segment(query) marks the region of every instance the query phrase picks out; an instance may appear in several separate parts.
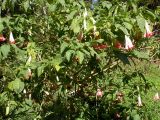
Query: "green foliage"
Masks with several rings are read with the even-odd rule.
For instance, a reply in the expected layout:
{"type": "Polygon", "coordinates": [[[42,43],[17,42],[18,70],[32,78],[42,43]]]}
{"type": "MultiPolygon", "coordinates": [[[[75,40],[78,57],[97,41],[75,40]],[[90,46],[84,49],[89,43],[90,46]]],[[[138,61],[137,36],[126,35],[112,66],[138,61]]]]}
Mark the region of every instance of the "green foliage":
{"type": "Polygon", "coordinates": [[[149,38],[144,38],[143,35],[145,32],[145,19],[152,24],[159,18],[159,14],[158,10],[154,11],[148,9],[145,5],[139,7],[137,0],[129,1],[124,1],[114,0],[110,1],[102,0],[94,6],[93,10],[90,9],[91,3],[81,0],[77,1],[73,0],[14,0],[4,0],[0,2],[0,35],[5,37],[6,41],[1,41],[0,52],[0,119],[26,120],[39,119],[49,120],[74,119],[78,120],[91,119],[101,120],[106,119],[123,119],[129,120],[152,119],[149,115],[152,108],[149,108],[149,101],[144,100],[146,94],[150,89],[152,85],[147,75],[149,73],[144,66],[140,66],[142,63],[157,60],[160,56],[160,49],[157,39],[160,37],[156,36],[149,38]],[[134,48],[130,49],[125,49],[125,35],[129,36],[134,44],[134,48]],[[16,44],[9,44],[9,34],[12,30],[16,44]],[[137,105],[137,95],[141,95],[143,102],[141,107],[137,105]],[[97,90],[103,91],[102,97],[97,95],[97,90]],[[117,41],[121,44],[121,49],[115,46],[117,41]]]}

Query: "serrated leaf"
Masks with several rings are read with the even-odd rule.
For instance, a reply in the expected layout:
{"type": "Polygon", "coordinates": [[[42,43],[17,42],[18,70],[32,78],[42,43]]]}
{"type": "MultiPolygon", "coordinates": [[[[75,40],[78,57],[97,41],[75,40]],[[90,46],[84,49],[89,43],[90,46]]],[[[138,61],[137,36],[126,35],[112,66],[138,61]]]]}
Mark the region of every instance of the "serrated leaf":
{"type": "Polygon", "coordinates": [[[78,56],[79,62],[81,65],[84,59],[84,53],[80,51],[77,51],[76,54],[77,58],[78,56]]]}
{"type": "Polygon", "coordinates": [[[115,27],[120,30],[126,35],[129,35],[128,30],[126,28],[119,24],[115,24],[115,27]]]}
{"type": "Polygon", "coordinates": [[[145,30],[145,19],[143,17],[139,16],[136,17],[136,18],[138,26],[143,33],[145,30]]]}
{"type": "Polygon", "coordinates": [[[29,6],[29,1],[28,0],[24,2],[23,6],[25,11],[27,11],[30,5],[29,6]]]}
{"type": "Polygon", "coordinates": [[[24,82],[23,82],[19,79],[15,79],[15,80],[11,82],[8,84],[8,88],[12,91],[17,92],[15,93],[20,93],[24,88],[24,82]]]}
{"type": "Polygon", "coordinates": [[[133,120],[141,120],[140,116],[137,114],[135,116],[134,114],[133,120]]]}
{"type": "Polygon", "coordinates": [[[38,78],[43,72],[45,67],[43,66],[41,66],[37,68],[37,72],[38,78]]]}
{"type": "Polygon", "coordinates": [[[71,29],[72,29],[74,33],[76,33],[80,32],[80,29],[79,20],[80,19],[76,18],[74,20],[73,18],[71,25],[71,29]]]}
{"type": "Polygon", "coordinates": [[[68,43],[64,42],[61,44],[60,51],[62,54],[68,46],[68,43]]]}
{"type": "Polygon", "coordinates": [[[131,24],[127,22],[123,22],[124,26],[129,30],[133,29],[132,28],[132,25],[131,24]]]}
{"type": "Polygon", "coordinates": [[[68,59],[68,63],[70,61],[71,57],[75,52],[73,50],[69,50],[66,52],[66,56],[65,54],[67,61],[68,59]]]}
{"type": "Polygon", "coordinates": [[[73,18],[77,11],[73,11],[67,16],[67,20],[69,20],[73,19],[73,18]]]}
{"type": "Polygon", "coordinates": [[[58,4],[59,3],[63,6],[65,6],[65,0],[58,0],[58,4]]]}
{"type": "Polygon", "coordinates": [[[141,52],[134,50],[133,53],[136,57],[140,58],[147,59],[149,58],[149,54],[145,52],[141,52]]]}
{"type": "Polygon", "coordinates": [[[10,45],[2,45],[0,49],[2,54],[3,58],[6,58],[7,57],[9,52],[10,52],[10,45]]]}
{"type": "Polygon", "coordinates": [[[108,1],[104,1],[102,4],[103,7],[107,7],[109,10],[112,6],[112,3],[108,1]]]}

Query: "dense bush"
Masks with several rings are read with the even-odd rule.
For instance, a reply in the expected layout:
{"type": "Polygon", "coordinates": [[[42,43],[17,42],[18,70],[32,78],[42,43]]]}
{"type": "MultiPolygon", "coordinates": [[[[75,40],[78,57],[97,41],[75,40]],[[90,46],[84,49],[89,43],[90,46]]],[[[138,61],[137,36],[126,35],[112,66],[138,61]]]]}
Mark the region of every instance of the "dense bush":
{"type": "Polygon", "coordinates": [[[154,23],[158,21],[159,9],[151,10],[145,6],[139,6],[138,1],[126,1],[112,0],[112,2],[104,0],[91,2],[79,0],[20,0],[14,1],[6,0],[0,0],[1,5],[0,10],[1,14],[0,23],[0,29],[1,33],[0,40],[1,44],[0,51],[0,74],[1,78],[0,83],[0,119],[26,120],[35,119],[44,119],[48,120],[57,119],[95,119],[99,120],[108,119],[131,119],[135,120],[144,119],[152,119],[152,115],[146,112],[148,108],[143,97],[152,85],[145,77],[145,70],[139,66],[142,61],[150,61],[158,59],[160,50],[158,42],[158,32],[150,30],[156,27],[154,23]]]}

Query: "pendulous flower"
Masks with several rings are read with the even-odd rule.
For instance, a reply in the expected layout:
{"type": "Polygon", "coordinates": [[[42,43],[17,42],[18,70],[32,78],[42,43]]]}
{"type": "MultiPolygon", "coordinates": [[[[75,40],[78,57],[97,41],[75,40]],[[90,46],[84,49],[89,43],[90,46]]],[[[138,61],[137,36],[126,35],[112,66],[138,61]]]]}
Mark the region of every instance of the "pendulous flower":
{"type": "Polygon", "coordinates": [[[129,50],[133,48],[134,46],[132,43],[131,38],[130,40],[129,36],[125,35],[125,49],[129,50]]]}
{"type": "Polygon", "coordinates": [[[142,103],[141,97],[139,93],[138,96],[138,105],[139,107],[143,106],[142,103]]]}
{"type": "Polygon", "coordinates": [[[150,27],[147,21],[145,21],[145,28],[146,30],[144,36],[145,38],[149,38],[153,36],[154,35],[152,31],[151,32],[150,27]]]}
{"type": "Polygon", "coordinates": [[[10,32],[9,41],[10,44],[15,44],[15,40],[13,36],[13,34],[14,33],[10,32]]]}

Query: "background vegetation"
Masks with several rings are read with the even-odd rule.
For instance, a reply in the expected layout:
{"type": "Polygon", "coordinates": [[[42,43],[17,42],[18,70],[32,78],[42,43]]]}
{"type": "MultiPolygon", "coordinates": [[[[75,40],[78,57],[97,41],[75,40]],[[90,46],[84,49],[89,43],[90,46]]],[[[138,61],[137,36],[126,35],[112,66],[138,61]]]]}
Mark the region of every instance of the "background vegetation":
{"type": "Polygon", "coordinates": [[[130,0],[126,1],[120,0],[114,0],[110,1],[102,0],[97,2],[96,0],[89,1],[77,0],[0,0],[0,31],[1,35],[0,48],[0,119],[5,120],[57,120],[91,120],[89,119],[101,120],[105,119],[112,120],[158,120],[159,116],[159,98],[154,96],[160,90],[159,77],[159,59],[160,55],[159,36],[159,29],[160,9],[158,1],[151,1],[145,2],[141,0],[130,0]],[[144,37],[146,30],[145,24],[147,20],[152,30],[152,35],[148,37],[144,37]],[[125,49],[125,35],[130,38],[134,46],[129,49],[125,49]],[[12,32],[16,44],[11,44],[10,40],[12,32]]]}

